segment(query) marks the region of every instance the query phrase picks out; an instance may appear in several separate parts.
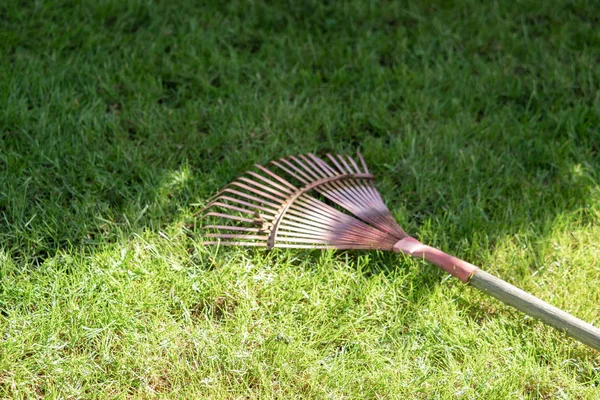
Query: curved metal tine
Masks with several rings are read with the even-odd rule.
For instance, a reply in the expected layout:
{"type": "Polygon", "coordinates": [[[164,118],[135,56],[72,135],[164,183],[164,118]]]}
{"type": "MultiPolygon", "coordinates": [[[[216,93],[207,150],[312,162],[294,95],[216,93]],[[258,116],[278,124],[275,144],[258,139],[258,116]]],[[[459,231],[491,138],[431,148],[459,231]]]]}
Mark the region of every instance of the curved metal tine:
{"type": "Polygon", "coordinates": [[[358,166],[353,158],[348,155],[347,154],[347,159],[349,160],[351,164],[354,168],[356,172],[357,173],[361,173],[360,168],[359,170],[358,166]]]}
{"type": "Polygon", "coordinates": [[[298,167],[285,158],[281,158],[283,159],[278,160],[284,163],[295,171],[299,174],[304,178],[299,177],[297,174],[289,170],[286,170],[289,174],[293,176],[297,179],[304,184],[309,184],[313,179],[298,167]]]}
{"type": "Polygon", "coordinates": [[[352,169],[342,155],[338,154],[337,157],[340,160],[348,174],[350,174],[352,173],[352,169]]]}
{"type": "MultiPolygon", "coordinates": [[[[294,192],[288,187],[280,185],[255,172],[253,171],[247,171],[246,173],[252,176],[261,180],[267,184],[288,194],[290,194],[294,192]]],[[[279,178],[282,179],[284,178],[279,178]]]]}
{"type": "Polygon", "coordinates": [[[247,190],[255,194],[263,197],[267,199],[279,202],[281,201],[281,199],[257,189],[247,185],[243,183],[241,183],[236,180],[236,181],[232,182],[230,186],[236,186],[243,189],[247,190]]]}
{"type": "MultiPolygon", "coordinates": [[[[355,227],[360,230],[364,231],[368,230],[373,232],[370,234],[381,235],[386,235],[388,234],[378,229],[366,224],[360,220],[356,218],[349,215],[343,213],[339,211],[332,207],[328,215],[323,216],[317,215],[316,217],[323,219],[324,221],[328,221],[328,224],[332,226],[335,225],[342,225],[349,229],[349,227],[355,227]]],[[[330,207],[323,203],[316,202],[314,203],[322,207],[330,207]]],[[[309,219],[306,215],[302,215],[302,219],[303,218],[309,219]]],[[[287,213],[284,219],[284,222],[287,217],[287,213]]],[[[301,223],[302,221],[300,218],[299,220],[301,223]]]]}
{"type": "Polygon", "coordinates": [[[287,186],[294,191],[298,190],[297,189],[297,188],[286,180],[271,171],[264,167],[260,165],[256,164],[255,167],[259,169],[273,178],[277,180],[281,183],[287,186]]]}
{"type": "Polygon", "coordinates": [[[362,165],[363,169],[365,173],[370,173],[367,166],[365,161],[361,153],[359,152],[357,152],[357,155],[362,165]]]}
{"type": "MultiPolygon", "coordinates": [[[[335,181],[326,183],[320,186],[318,189],[326,188],[339,195],[343,197],[349,196],[351,200],[360,205],[369,201],[360,190],[358,190],[349,182],[345,180],[335,181]]],[[[352,182],[359,180],[353,179],[352,182]]],[[[352,179],[350,176],[349,179],[352,179]]]]}
{"type": "Polygon", "coordinates": [[[272,208],[276,210],[280,207],[280,206],[281,205],[272,203],[260,198],[258,198],[249,194],[242,192],[238,191],[234,189],[226,188],[228,189],[224,189],[224,192],[232,193],[244,198],[258,202],[258,203],[272,208]]]}
{"type": "Polygon", "coordinates": [[[331,177],[331,175],[325,171],[324,171],[317,165],[305,155],[298,155],[300,159],[296,159],[296,162],[301,166],[308,172],[317,180],[325,179],[331,177]]]}
{"type": "Polygon", "coordinates": [[[222,196],[217,199],[218,200],[225,200],[230,201],[234,203],[243,205],[274,214],[276,213],[276,211],[269,208],[258,205],[254,203],[247,202],[243,200],[239,199],[229,196],[222,196]]]}
{"type": "MultiPolygon", "coordinates": [[[[383,202],[382,198],[381,197],[377,191],[370,184],[367,188],[373,197],[374,196],[377,200],[377,198],[383,202]]],[[[366,173],[367,172],[368,174],[368,168],[364,159],[361,153],[357,151],[357,154],[362,165],[366,173]]],[[[355,166],[357,165],[354,162],[355,166]]],[[[353,161],[350,157],[349,158],[353,161]]]]}
{"type": "Polygon", "coordinates": [[[308,238],[320,240],[330,240],[331,235],[323,234],[308,233],[300,232],[278,231],[277,234],[277,238],[275,239],[284,238],[308,238]]]}
{"type": "Polygon", "coordinates": [[[236,234],[214,233],[208,233],[203,235],[204,237],[211,238],[235,239],[260,240],[267,240],[268,236],[262,235],[252,235],[236,234]]]}
{"type": "MultiPolygon", "coordinates": [[[[327,188],[343,196],[342,192],[351,191],[350,196],[359,204],[369,200],[365,195],[365,194],[355,188],[350,184],[343,180],[338,180],[336,181],[328,182],[320,186],[319,188],[327,188]]],[[[313,155],[309,153],[309,155],[314,161],[314,167],[315,169],[319,168],[324,173],[328,176],[339,176],[340,174],[333,169],[324,161],[313,155]]]]}
{"type": "MultiPolygon", "coordinates": [[[[327,156],[330,160],[336,167],[339,170],[344,174],[351,174],[355,173],[352,170],[342,157],[341,155],[337,155],[337,156],[343,163],[346,167],[346,169],[330,154],[328,152],[327,156]]],[[[342,182],[339,182],[338,181],[338,186],[351,186],[347,182],[343,182],[345,185],[342,185],[342,182]]]]}
{"type": "MultiPolygon", "coordinates": [[[[323,161],[317,158],[313,155],[309,153],[309,155],[316,159],[315,163],[303,155],[300,156],[313,170],[319,172],[321,176],[317,177],[320,179],[332,176],[328,171],[321,166],[316,161],[317,160],[331,168],[323,161]]],[[[343,198],[346,197],[345,190],[339,191],[343,185],[343,181],[335,181],[326,183],[315,189],[319,191],[324,187],[329,188],[337,195],[343,198]]],[[[352,189],[349,189],[352,193],[347,194],[351,197],[350,202],[352,198],[358,205],[363,203],[362,195],[352,189]]]]}
{"type": "Polygon", "coordinates": [[[220,225],[207,225],[202,227],[202,229],[206,229],[207,230],[211,229],[218,230],[241,231],[254,233],[265,232],[259,228],[251,227],[236,226],[220,225]]]}
{"type": "MultiPolygon", "coordinates": [[[[343,157],[343,156],[338,154],[337,156],[338,160],[342,163],[344,167],[338,163],[334,157],[330,155],[328,155],[330,159],[336,166],[338,168],[346,172],[347,173],[352,173],[353,170],[347,162],[343,157]]],[[[358,168],[357,169],[359,172],[358,168]]]]}
{"type": "Polygon", "coordinates": [[[219,241],[210,241],[208,242],[202,242],[203,245],[234,246],[244,246],[263,247],[267,247],[266,243],[260,242],[241,242],[219,241]]]}
{"type": "Polygon", "coordinates": [[[337,176],[342,175],[338,172],[333,168],[326,162],[320,158],[311,153],[308,153],[308,157],[310,157],[317,166],[325,173],[329,176],[337,176]]]}
{"type": "Polygon", "coordinates": [[[309,182],[305,179],[300,177],[295,173],[286,167],[282,165],[279,161],[282,161],[287,163],[287,160],[283,159],[279,160],[277,160],[271,161],[271,163],[290,175],[296,179],[303,184],[308,184],[309,182]]]}
{"type": "Polygon", "coordinates": [[[328,210],[324,211],[314,206],[302,203],[300,204],[295,204],[290,207],[288,211],[295,215],[301,216],[302,217],[306,216],[333,223],[344,220],[344,214],[336,210],[337,212],[332,211],[328,210]]]}
{"type": "MultiPolygon", "coordinates": [[[[216,206],[221,207],[246,214],[255,215],[255,211],[247,209],[226,203],[222,203],[218,201],[214,201],[216,202],[211,203],[211,208],[213,205],[216,206]]],[[[209,215],[208,214],[208,213],[203,215],[202,219],[209,215]]]]}
{"type": "MultiPolygon", "coordinates": [[[[348,219],[356,219],[324,203],[312,198],[311,196],[306,195],[307,200],[302,199],[302,195],[300,199],[304,201],[299,204],[302,204],[308,209],[312,210],[322,215],[326,218],[328,218],[333,222],[340,221],[344,221],[348,219]]],[[[289,207],[291,208],[295,206],[289,207]]]]}
{"type": "Polygon", "coordinates": [[[344,169],[330,153],[327,153],[326,155],[334,165],[340,172],[340,174],[347,174],[348,172],[344,170],[344,169]]]}
{"type": "Polygon", "coordinates": [[[237,179],[240,181],[242,181],[261,189],[265,191],[267,191],[283,199],[287,198],[290,195],[287,193],[283,193],[280,191],[266,185],[264,185],[246,177],[242,176],[237,179]]]}
{"type": "Polygon", "coordinates": [[[330,177],[331,175],[321,170],[321,168],[314,164],[313,161],[308,158],[308,157],[304,155],[300,155],[299,158],[301,158],[308,167],[307,168],[306,166],[307,170],[313,171],[312,172],[316,179],[321,179],[330,177]]]}
{"type": "Polygon", "coordinates": [[[253,223],[256,222],[252,219],[237,216],[226,214],[215,212],[210,212],[206,214],[205,213],[205,217],[212,216],[228,219],[243,222],[253,223]]]}

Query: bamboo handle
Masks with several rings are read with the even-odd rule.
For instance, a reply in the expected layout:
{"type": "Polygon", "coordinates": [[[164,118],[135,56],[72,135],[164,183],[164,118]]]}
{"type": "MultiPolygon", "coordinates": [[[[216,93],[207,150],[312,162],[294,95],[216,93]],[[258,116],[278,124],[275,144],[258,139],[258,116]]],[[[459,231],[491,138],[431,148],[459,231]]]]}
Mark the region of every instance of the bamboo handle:
{"type": "Polygon", "coordinates": [[[600,329],[569,314],[514,286],[464,261],[451,256],[438,249],[425,245],[410,237],[399,241],[394,247],[394,252],[401,252],[416,257],[423,258],[429,261],[465,282],[528,315],[539,320],[548,325],[595,349],[600,352],[600,329]]]}

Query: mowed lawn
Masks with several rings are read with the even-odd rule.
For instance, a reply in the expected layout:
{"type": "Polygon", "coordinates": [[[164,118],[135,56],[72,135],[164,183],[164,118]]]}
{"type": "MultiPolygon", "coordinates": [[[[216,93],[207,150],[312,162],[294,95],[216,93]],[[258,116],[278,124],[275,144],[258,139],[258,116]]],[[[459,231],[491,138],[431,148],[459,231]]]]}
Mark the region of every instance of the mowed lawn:
{"type": "Polygon", "coordinates": [[[0,398],[373,398],[600,399],[600,354],[447,276],[433,266],[398,255],[370,252],[268,251],[243,248],[213,248],[202,245],[199,220],[193,216],[219,188],[256,163],[296,153],[362,152],[392,213],[409,234],[471,262],[599,327],[600,315],[600,5],[594,1],[446,2],[290,2],[102,1],[5,1],[0,2],[0,398]]]}

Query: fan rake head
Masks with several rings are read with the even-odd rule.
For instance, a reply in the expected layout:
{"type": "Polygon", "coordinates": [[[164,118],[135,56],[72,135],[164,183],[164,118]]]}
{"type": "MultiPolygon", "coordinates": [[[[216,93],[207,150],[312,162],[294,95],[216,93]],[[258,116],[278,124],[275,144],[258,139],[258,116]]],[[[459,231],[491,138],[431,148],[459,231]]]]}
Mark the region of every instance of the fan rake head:
{"type": "Polygon", "coordinates": [[[407,236],[393,218],[373,184],[374,177],[369,172],[362,156],[358,154],[360,166],[350,157],[326,155],[327,161],[310,154],[286,157],[272,162],[265,166],[255,165],[256,170],[246,172],[213,196],[203,211],[203,218],[211,221],[203,226],[203,237],[207,239],[204,244],[259,246],[270,248],[318,248],[391,250],[396,243],[407,236]]]}

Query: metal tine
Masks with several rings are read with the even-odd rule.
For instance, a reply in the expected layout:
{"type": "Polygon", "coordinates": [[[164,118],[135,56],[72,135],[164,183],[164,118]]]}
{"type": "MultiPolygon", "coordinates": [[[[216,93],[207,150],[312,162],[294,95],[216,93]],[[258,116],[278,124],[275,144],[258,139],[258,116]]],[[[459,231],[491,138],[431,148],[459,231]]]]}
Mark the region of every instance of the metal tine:
{"type": "MultiPolygon", "coordinates": [[[[314,216],[320,218],[324,218],[329,223],[344,223],[349,224],[354,222],[352,221],[357,221],[357,219],[343,213],[333,208],[331,210],[327,210],[328,214],[323,216],[317,214],[314,216]]],[[[305,217],[304,213],[301,217],[305,217]]]]}
{"type": "Polygon", "coordinates": [[[347,173],[343,168],[337,161],[330,153],[327,153],[326,155],[338,170],[339,170],[340,174],[347,174],[347,173]]]}
{"type": "Polygon", "coordinates": [[[209,200],[208,205],[203,209],[206,210],[209,206],[209,205],[213,203],[227,193],[235,194],[239,196],[247,198],[251,200],[257,201],[261,204],[273,204],[262,199],[258,199],[252,196],[247,193],[241,192],[231,188],[231,186],[234,186],[235,181],[226,186],[216,194],[212,196],[209,200]]]}
{"type": "MultiPolygon", "coordinates": [[[[362,230],[367,230],[376,229],[359,220],[348,215],[333,209],[335,212],[335,214],[329,217],[326,217],[330,224],[333,223],[338,223],[346,225],[349,227],[351,226],[355,226],[362,230]]],[[[303,218],[309,218],[305,215],[302,215],[303,218]]],[[[287,213],[284,219],[287,218],[287,213]]],[[[379,229],[378,232],[382,232],[379,229]]],[[[302,222],[302,220],[299,221],[302,222]]]]}
{"type": "Polygon", "coordinates": [[[296,222],[286,221],[287,222],[280,224],[286,228],[282,228],[276,233],[283,232],[296,232],[305,233],[324,234],[332,231],[328,231],[318,227],[310,226],[312,225],[304,226],[296,222]]]}
{"type": "MultiPolygon", "coordinates": [[[[321,188],[317,188],[317,191],[323,187],[329,188],[334,191],[341,194],[339,190],[345,191],[346,188],[352,193],[351,195],[357,203],[361,204],[370,200],[364,194],[350,185],[346,185],[345,182],[339,181],[334,181],[322,185],[321,188]]],[[[315,170],[321,170],[325,175],[324,177],[332,176],[336,176],[334,171],[327,163],[313,155],[314,154],[309,153],[308,156],[314,160],[314,164],[310,163],[309,159],[304,161],[311,164],[315,170]]],[[[304,159],[304,156],[299,156],[304,159]]]]}
{"type": "MultiPolygon", "coordinates": [[[[376,201],[380,201],[385,208],[385,205],[381,197],[377,191],[373,189],[370,180],[369,182],[359,181],[361,182],[356,182],[359,187],[363,188],[363,190],[369,198],[376,201]]],[[[360,162],[361,163],[365,173],[369,173],[369,171],[365,161],[361,153],[357,152],[360,162]]],[[[359,171],[359,169],[356,164],[352,158],[348,157],[352,162],[359,171]]]]}
{"type": "Polygon", "coordinates": [[[278,248],[287,248],[306,249],[310,249],[333,250],[371,250],[377,247],[362,246],[342,245],[325,245],[315,244],[311,245],[293,244],[282,244],[284,243],[278,244],[276,242],[275,247],[278,248]]]}
{"type": "Polygon", "coordinates": [[[324,244],[328,245],[332,244],[329,241],[325,240],[318,240],[299,238],[286,238],[281,240],[282,242],[289,243],[305,243],[324,244]]]}
{"type": "MultiPolygon", "coordinates": [[[[334,183],[335,182],[331,182],[324,184],[319,187],[317,187],[314,189],[323,195],[327,195],[326,194],[338,199],[340,202],[345,197],[342,192],[330,184],[334,183]],[[324,190],[323,187],[327,188],[329,190],[324,190]]],[[[355,205],[361,205],[362,203],[361,201],[357,201],[352,197],[349,198],[344,200],[346,200],[355,203],[357,204],[355,205]]]]}
{"type": "Polygon", "coordinates": [[[330,174],[324,171],[318,166],[313,163],[314,162],[304,155],[300,155],[299,157],[309,166],[307,168],[312,171],[315,175],[316,179],[321,179],[326,178],[331,176],[330,174]]]}
{"type": "Polygon", "coordinates": [[[357,219],[341,212],[334,208],[329,206],[324,203],[316,201],[316,198],[311,204],[308,209],[313,209],[313,207],[322,210],[323,213],[326,213],[326,217],[334,220],[343,221],[355,220],[357,219]]]}
{"type": "MultiPolygon", "coordinates": [[[[348,200],[354,203],[358,207],[362,207],[365,203],[369,206],[374,205],[370,202],[373,200],[370,196],[366,197],[367,195],[363,193],[359,195],[359,190],[358,185],[352,188],[352,185],[346,184],[346,188],[348,188],[351,193],[345,194],[339,194],[338,201],[344,202],[344,200],[348,200]],[[350,198],[346,197],[350,196],[350,198]]],[[[346,166],[347,170],[344,170],[331,154],[327,154],[328,158],[332,161],[337,168],[347,173],[354,173],[350,167],[347,162],[343,159],[341,155],[338,155],[338,157],[342,162],[346,166]]],[[[350,157],[348,157],[353,164],[357,173],[362,173],[356,164],[350,157]]],[[[328,187],[337,182],[331,182],[322,186],[328,187]]],[[[357,180],[352,179],[351,182],[357,183],[357,180]]],[[[370,222],[376,222],[372,217],[370,222]]],[[[335,196],[337,195],[329,193],[330,195],[335,196]]],[[[348,210],[352,212],[354,211],[348,210]]]]}
{"type": "Polygon", "coordinates": [[[226,214],[215,212],[210,212],[204,215],[204,217],[212,216],[239,221],[242,222],[254,223],[254,220],[252,219],[242,217],[226,214]]]}
{"type": "Polygon", "coordinates": [[[329,217],[312,213],[301,211],[293,210],[289,209],[288,212],[290,215],[294,215],[300,218],[305,218],[309,220],[322,223],[327,224],[331,222],[331,217],[329,217]]]}
{"type": "MultiPolygon", "coordinates": [[[[357,151],[357,154],[362,165],[366,173],[369,173],[369,171],[365,161],[361,153],[357,151]]],[[[383,202],[379,193],[375,190],[369,185],[370,186],[367,186],[368,190],[371,194],[371,195],[380,200],[383,202]]],[[[353,159],[348,156],[348,157],[352,162],[358,170],[358,168],[353,159]]]]}
{"type": "Polygon", "coordinates": [[[330,215],[323,215],[311,210],[307,210],[289,209],[288,212],[292,215],[323,223],[328,224],[345,222],[348,223],[350,217],[345,215],[341,213],[330,215]]]}
{"type": "MultiPolygon", "coordinates": [[[[358,167],[354,161],[349,155],[348,158],[354,167],[357,174],[358,173],[363,173],[358,167]]],[[[357,183],[355,179],[352,179],[349,183],[357,183]]],[[[370,200],[370,196],[368,194],[368,192],[365,192],[365,194],[370,200]]],[[[350,167],[347,163],[343,163],[348,167],[349,170],[350,168],[350,167]]],[[[343,156],[338,155],[342,161],[345,160],[341,157],[343,156]]],[[[368,171],[365,167],[365,173],[368,173],[368,171]]],[[[354,185],[357,186],[361,186],[359,185],[354,185]]],[[[360,152],[359,155],[360,157],[360,152]]]]}
{"type": "Polygon", "coordinates": [[[297,188],[286,180],[282,178],[273,172],[262,166],[255,163],[255,167],[267,174],[281,183],[287,186],[294,191],[298,189],[297,188]]]}
{"type": "MultiPolygon", "coordinates": [[[[224,195],[225,196],[221,196],[216,200],[225,200],[233,202],[239,204],[254,208],[267,212],[274,214],[276,213],[276,211],[269,208],[258,205],[254,203],[247,202],[243,200],[228,196],[224,195]]],[[[213,204],[217,204],[215,203],[210,203],[213,204]]]]}
{"type": "MultiPolygon", "coordinates": [[[[334,211],[334,213],[325,218],[329,218],[331,223],[338,223],[347,225],[348,227],[352,226],[356,226],[363,230],[372,228],[372,227],[355,218],[341,212],[333,208],[330,209],[334,211]]],[[[303,219],[307,217],[303,215],[303,219]]],[[[303,220],[298,220],[301,222],[303,220]]],[[[325,203],[320,203],[323,204],[325,203]]],[[[287,214],[286,217],[287,219],[287,214]]],[[[382,231],[377,231],[380,232],[382,231]]]]}
{"type": "MultiPolygon", "coordinates": [[[[324,225],[320,223],[302,218],[296,218],[295,216],[287,215],[286,213],[285,219],[281,222],[289,225],[294,225],[300,227],[304,224],[309,225],[311,228],[323,230],[332,231],[335,229],[330,225],[324,225]]],[[[368,226],[362,226],[349,222],[345,223],[347,229],[356,229],[360,231],[369,231],[368,226]]]]}
{"type": "MultiPolygon", "coordinates": [[[[308,180],[312,182],[312,181],[322,179],[323,177],[318,175],[318,173],[308,166],[304,164],[301,160],[294,156],[291,156],[288,158],[296,162],[306,173],[311,175],[313,177],[308,180]]],[[[302,158],[302,155],[298,156],[302,158]]]]}
{"type": "Polygon", "coordinates": [[[301,224],[296,223],[288,221],[285,221],[285,224],[283,221],[279,226],[279,232],[287,231],[304,233],[308,232],[317,233],[321,233],[332,232],[324,228],[312,227],[313,226],[308,227],[301,224]]]}
{"type": "MultiPolygon", "coordinates": [[[[291,176],[298,180],[300,182],[304,184],[306,184],[310,182],[305,179],[300,177],[295,173],[277,161],[275,160],[271,162],[271,163],[287,173],[291,176]]],[[[286,164],[290,162],[286,161],[288,160],[282,159],[278,161],[281,161],[286,163],[286,164]]]]}
{"type": "Polygon", "coordinates": [[[343,156],[338,154],[337,156],[338,158],[344,166],[348,174],[352,173],[352,170],[346,161],[343,156]]]}
{"type": "Polygon", "coordinates": [[[286,248],[305,249],[318,250],[316,249],[326,250],[328,249],[331,250],[341,249],[336,246],[332,245],[308,244],[309,245],[297,244],[291,244],[275,243],[275,248],[286,248]]]}
{"type": "MultiPolygon", "coordinates": [[[[243,213],[253,215],[255,215],[255,211],[240,207],[235,206],[227,203],[222,203],[218,201],[214,201],[216,202],[211,203],[211,207],[215,206],[222,207],[228,209],[229,209],[243,213]]],[[[269,218],[271,218],[265,215],[264,217],[269,218]]]]}
{"type": "Polygon", "coordinates": [[[276,210],[281,206],[278,204],[274,204],[246,193],[238,191],[233,189],[228,188],[223,190],[225,192],[231,193],[257,202],[264,205],[268,206],[276,210]]]}
{"type": "Polygon", "coordinates": [[[333,182],[329,182],[320,186],[317,190],[324,190],[321,188],[327,188],[343,197],[350,196],[353,201],[358,204],[361,205],[369,201],[366,197],[352,186],[344,182],[339,182],[335,181],[333,182]]]}
{"type": "Polygon", "coordinates": [[[259,179],[265,183],[285,193],[290,194],[294,192],[288,187],[284,186],[283,186],[259,174],[253,171],[247,171],[246,174],[259,179]]]}
{"type": "Polygon", "coordinates": [[[323,218],[332,218],[337,219],[335,214],[316,208],[309,204],[292,204],[287,212],[291,212],[292,214],[305,213],[305,212],[316,217],[323,218]]]}
{"type": "MultiPolygon", "coordinates": [[[[235,180],[227,185],[214,195],[210,197],[207,201],[209,203],[217,197],[219,196],[232,186],[236,186],[241,187],[252,192],[263,196],[279,202],[281,200],[273,197],[265,193],[261,192],[254,188],[252,188],[244,184],[239,182],[240,180],[244,180],[248,178],[245,178],[240,177],[235,180]]],[[[248,174],[253,174],[251,175],[263,178],[259,174],[257,174],[251,171],[247,171],[248,174]]],[[[261,185],[250,180],[249,179],[249,183],[257,186],[261,185]]],[[[264,178],[262,179],[268,182],[268,180],[264,178]]]]}
{"type": "Polygon", "coordinates": [[[278,231],[277,234],[277,238],[283,240],[287,239],[288,238],[301,238],[322,240],[326,240],[330,241],[330,239],[331,235],[323,234],[304,233],[294,232],[278,231]]]}
{"type": "MultiPolygon", "coordinates": [[[[352,173],[352,170],[347,171],[339,164],[331,154],[327,154],[328,157],[334,164],[342,173],[347,174],[352,173]]],[[[343,186],[341,187],[351,188],[352,186],[345,182],[331,182],[322,186],[328,187],[334,185],[338,187],[343,186]]],[[[357,196],[352,196],[358,200],[362,206],[362,202],[367,199],[369,198],[362,195],[358,196],[359,191],[352,187],[351,191],[357,194],[357,196]],[[360,197],[364,197],[364,199],[359,200],[360,197]]],[[[321,160],[325,165],[329,166],[328,164],[321,160]]],[[[342,157],[339,154],[338,157],[342,157]]],[[[354,181],[356,180],[351,180],[354,181]]]]}
{"type": "Polygon", "coordinates": [[[267,191],[279,197],[284,199],[288,197],[290,193],[283,193],[280,191],[266,185],[264,185],[248,178],[243,176],[238,178],[238,180],[245,182],[249,184],[267,191]]]}
{"type": "Polygon", "coordinates": [[[361,173],[361,172],[353,158],[348,155],[347,154],[347,159],[349,160],[351,164],[354,168],[356,172],[357,173],[361,173]]]}
{"type": "MultiPolygon", "coordinates": [[[[241,178],[237,178],[239,179],[231,183],[234,185],[240,188],[242,188],[265,198],[279,202],[281,201],[281,198],[272,195],[267,193],[266,192],[240,182],[241,178]]],[[[285,195],[284,198],[286,197],[285,195]]]]}
{"type": "Polygon", "coordinates": [[[238,226],[216,225],[207,225],[200,228],[208,230],[211,229],[223,230],[240,231],[251,232],[256,233],[266,231],[259,228],[246,227],[238,226]]]}
{"type": "Polygon", "coordinates": [[[342,232],[333,231],[317,232],[310,231],[304,232],[298,232],[298,230],[290,231],[278,231],[277,235],[289,236],[293,236],[297,234],[312,235],[311,237],[324,237],[332,242],[337,241],[351,240],[355,242],[367,240],[392,245],[397,242],[396,238],[390,239],[390,235],[372,235],[377,230],[374,228],[370,228],[373,232],[358,230],[346,229],[342,232]]]}
{"type": "Polygon", "coordinates": [[[354,185],[357,189],[358,190],[363,193],[365,197],[369,199],[370,202],[380,202],[380,200],[375,196],[374,195],[370,189],[369,186],[365,185],[365,181],[363,180],[361,181],[352,179],[351,181],[347,183],[353,183],[354,185]]]}
{"type": "MultiPolygon", "coordinates": [[[[338,155],[338,157],[340,160],[345,166],[350,173],[352,173],[352,169],[350,166],[343,157],[344,156],[338,155]]],[[[357,172],[358,173],[360,173],[360,170],[353,159],[352,158],[348,156],[348,158],[357,172]]],[[[356,180],[352,179],[351,178],[351,182],[356,183],[356,180]]]]}
{"type": "Polygon", "coordinates": [[[328,175],[323,173],[320,169],[316,168],[308,158],[304,155],[300,155],[297,157],[291,156],[290,158],[292,159],[302,168],[309,174],[312,176],[311,181],[324,179],[328,177],[328,175]]]}
{"type": "MultiPolygon", "coordinates": [[[[278,233],[278,239],[283,242],[287,242],[292,241],[298,239],[309,239],[320,242],[324,241],[330,244],[340,243],[338,244],[347,243],[360,244],[371,243],[376,243],[381,244],[381,241],[377,241],[373,239],[368,240],[364,240],[364,237],[358,235],[354,235],[345,237],[334,237],[330,235],[322,236],[307,234],[302,234],[298,233],[290,235],[286,235],[284,232],[278,233]]],[[[392,247],[396,240],[392,241],[389,241],[383,244],[385,244],[392,247]]]]}
{"type": "MultiPolygon", "coordinates": [[[[300,238],[286,238],[281,241],[285,243],[307,243],[322,244],[329,245],[337,243],[349,245],[368,246],[364,243],[357,242],[349,240],[345,241],[337,241],[333,243],[327,240],[319,240],[300,238]]],[[[372,241],[373,245],[374,245],[378,242],[372,241]]],[[[374,246],[374,249],[380,246],[374,246]]]]}
{"type": "MultiPolygon", "coordinates": [[[[320,213],[324,215],[335,217],[340,213],[338,210],[320,201],[309,195],[305,194],[297,199],[296,203],[305,207],[308,209],[313,210],[320,213]]],[[[297,204],[293,204],[290,208],[295,208],[297,204]]]]}
{"type": "Polygon", "coordinates": [[[342,174],[338,172],[327,163],[325,161],[311,153],[307,154],[319,168],[329,176],[338,176],[342,174]]]}
{"type": "Polygon", "coordinates": [[[295,226],[290,225],[293,223],[285,223],[287,224],[282,224],[278,234],[281,233],[286,232],[290,234],[297,233],[302,233],[318,235],[328,235],[330,236],[336,233],[335,231],[331,230],[317,229],[319,228],[309,229],[313,227],[307,227],[297,226],[300,224],[294,224],[295,226]]]}
{"type": "MultiPolygon", "coordinates": [[[[341,221],[341,217],[337,214],[331,215],[326,215],[320,214],[316,212],[294,206],[294,208],[287,209],[291,216],[295,215],[299,218],[307,218],[311,220],[326,221],[322,223],[328,224],[332,222],[341,221]]],[[[288,215],[286,213],[284,217],[288,215]]]]}
{"type": "Polygon", "coordinates": [[[297,179],[301,181],[302,183],[306,184],[310,183],[313,179],[309,176],[301,169],[292,163],[287,159],[283,158],[284,159],[279,160],[287,165],[302,176],[304,178],[301,178],[296,174],[288,170],[287,172],[291,174],[297,179]]]}
{"type": "Polygon", "coordinates": [[[324,227],[323,223],[318,221],[314,221],[306,218],[301,218],[294,216],[286,214],[285,216],[285,220],[286,222],[291,221],[295,221],[299,223],[303,223],[316,227],[324,227]]]}
{"type": "Polygon", "coordinates": [[[240,242],[218,241],[210,241],[208,242],[201,242],[205,245],[231,246],[249,246],[262,247],[266,247],[268,243],[264,242],[240,242]]]}
{"type": "Polygon", "coordinates": [[[267,240],[269,236],[263,235],[255,235],[233,234],[218,234],[208,233],[203,236],[210,238],[236,239],[242,239],[263,240],[267,240]]]}
{"type": "Polygon", "coordinates": [[[369,171],[367,167],[366,163],[361,153],[359,152],[357,152],[357,155],[362,165],[363,169],[365,173],[369,173],[369,171]]]}
{"type": "Polygon", "coordinates": [[[365,182],[366,185],[377,199],[383,204],[385,205],[383,199],[378,191],[377,191],[372,182],[365,182]]]}
{"type": "MultiPolygon", "coordinates": [[[[354,223],[354,221],[349,221],[339,223],[346,226],[346,229],[351,230],[355,230],[364,234],[368,233],[372,235],[384,237],[386,235],[380,235],[381,231],[377,230],[377,229],[362,223],[354,223]]],[[[286,215],[279,228],[283,230],[282,225],[288,226],[294,226],[298,228],[303,228],[303,224],[304,223],[302,219],[290,218],[286,215]],[[292,221],[297,221],[302,223],[298,223],[292,221]]],[[[321,232],[330,232],[335,233],[336,229],[334,225],[328,224],[330,225],[318,226],[311,226],[311,230],[318,230],[321,232]]],[[[308,219],[306,216],[303,218],[308,219]]]]}
{"type": "Polygon", "coordinates": [[[358,180],[352,179],[350,181],[355,183],[369,198],[377,201],[381,200],[381,197],[376,193],[372,190],[370,185],[365,185],[365,181],[363,180],[359,182],[356,181],[358,180]]]}

